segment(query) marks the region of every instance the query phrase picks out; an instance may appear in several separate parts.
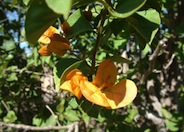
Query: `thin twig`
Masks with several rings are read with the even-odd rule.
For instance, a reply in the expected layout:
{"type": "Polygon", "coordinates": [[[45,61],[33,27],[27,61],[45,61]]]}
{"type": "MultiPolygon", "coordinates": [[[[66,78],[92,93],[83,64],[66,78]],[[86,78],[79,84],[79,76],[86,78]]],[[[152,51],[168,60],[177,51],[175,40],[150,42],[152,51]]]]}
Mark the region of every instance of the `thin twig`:
{"type": "Polygon", "coordinates": [[[96,59],[96,55],[98,48],[101,36],[102,36],[103,26],[106,19],[106,15],[107,11],[108,10],[104,9],[102,11],[102,17],[100,25],[97,30],[97,37],[96,42],[94,48],[94,50],[92,58],[92,73],[94,73],[95,69],[96,59]]]}
{"type": "Polygon", "coordinates": [[[175,56],[176,55],[172,54],[171,58],[167,65],[165,66],[164,67],[165,70],[168,70],[171,65],[172,64],[175,57],[175,56]]]}
{"type": "MultiPolygon", "coordinates": [[[[46,73],[48,74],[46,74],[39,72],[30,71],[23,68],[24,69],[20,69],[12,70],[12,72],[23,73],[24,72],[28,74],[32,74],[42,76],[48,76],[53,77],[53,75],[51,74],[46,73]]],[[[6,71],[8,71],[7,69],[6,71]]]]}
{"type": "Polygon", "coordinates": [[[144,85],[146,81],[146,85],[147,83],[146,87],[149,99],[150,99],[151,103],[152,106],[154,111],[156,111],[156,112],[154,115],[153,112],[150,112],[146,111],[146,115],[147,119],[151,120],[156,126],[157,130],[160,132],[166,132],[166,129],[164,121],[162,118],[163,117],[162,114],[161,110],[162,106],[162,105],[159,101],[156,95],[154,87],[154,81],[152,80],[147,80],[148,76],[154,71],[156,60],[160,52],[163,48],[164,45],[167,40],[166,38],[163,38],[159,43],[153,53],[149,58],[149,66],[147,70],[148,71],[145,71],[140,80],[140,85],[144,85]],[[158,118],[159,117],[161,118],[158,118]]]}
{"type": "Polygon", "coordinates": [[[40,127],[33,126],[20,124],[15,124],[11,123],[10,125],[10,123],[0,122],[0,127],[4,126],[5,127],[13,128],[15,129],[29,131],[27,130],[36,131],[44,131],[59,130],[66,130],[64,129],[71,130],[75,130],[77,125],[78,125],[78,122],[75,122],[69,125],[63,126],[54,126],[40,127]]]}
{"type": "Polygon", "coordinates": [[[168,40],[165,38],[163,38],[159,43],[153,53],[149,58],[149,67],[147,71],[145,72],[144,73],[141,78],[140,81],[139,85],[140,85],[144,84],[149,75],[151,74],[155,67],[155,63],[158,56],[160,52],[165,44],[165,42],[168,40]]]}
{"type": "Polygon", "coordinates": [[[3,23],[9,20],[7,18],[5,19],[0,20],[0,23],[3,23]]]}
{"type": "Polygon", "coordinates": [[[52,110],[47,104],[46,107],[49,111],[54,117],[59,127],[60,126],[62,125],[60,124],[57,117],[52,110]]]}
{"type": "Polygon", "coordinates": [[[1,101],[1,102],[5,108],[8,113],[9,109],[5,102],[2,100],[1,101]]]}

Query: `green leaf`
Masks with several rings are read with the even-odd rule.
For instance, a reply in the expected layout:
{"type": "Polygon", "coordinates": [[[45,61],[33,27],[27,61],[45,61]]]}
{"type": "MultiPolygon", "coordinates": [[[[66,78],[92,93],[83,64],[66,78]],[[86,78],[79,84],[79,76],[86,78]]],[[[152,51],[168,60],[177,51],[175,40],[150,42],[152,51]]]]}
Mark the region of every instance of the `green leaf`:
{"type": "Polygon", "coordinates": [[[55,13],[63,15],[65,19],[68,17],[72,6],[72,0],[46,0],[46,2],[49,8],[53,10],[55,13]]]}
{"type": "Polygon", "coordinates": [[[167,111],[166,109],[162,108],[162,110],[161,110],[164,117],[171,120],[173,118],[172,114],[167,111]]]}
{"type": "Polygon", "coordinates": [[[138,110],[136,109],[130,109],[128,113],[129,113],[127,117],[126,116],[125,121],[129,123],[133,123],[135,116],[138,115],[138,110]]]}
{"type": "Polygon", "coordinates": [[[83,15],[80,9],[77,10],[69,16],[69,17],[67,21],[71,28],[71,32],[69,33],[68,37],[72,37],[78,35],[83,32],[88,31],[92,31],[93,29],[91,24],[86,19],[83,15]]]}
{"type": "Polygon", "coordinates": [[[37,115],[33,117],[32,124],[38,126],[42,126],[42,125],[45,126],[45,124],[44,123],[42,118],[37,117],[37,115]],[[44,124],[44,125],[43,125],[43,124],[44,124]]]}
{"type": "Polygon", "coordinates": [[[25,23],[26,39],[31,43],[36,43],[39,38],[44,32],[45,31],[53,24],[60,15],[52,11],[47,5],[44,0],[42,0],[38,1],[34,0],[31,4],[27,12],[26,17],[25,23]]]}
{"type": "Polygon", "coordinates": [[[22,1],[25,5],[29,5],[29,4],[31,0],[22,0],[22,1]]]}
{"type": "Polygon", "coordinates": [[[73,121],[71,122],[75,121],[79,121],[80,119],[78,114],[76,110],[69,109],[65,111],[67,112],[64,113],[64,118],[69,121],[73,121]]]}
{"type": "Polygon", "coordinates": [[[12,54],[8,54],[8,55],[5,60],[7,61],[11,61],[9,60],[13,59],[14,56],[12,54]]]}
{"type": "Polygon", "coordinates": [[[146,43],[151,44],[158,30],[159,26],[161,22],[159,14],[156,10],[152,9],[147,9],[149,10],[141,11],[140,11],[128,18],[127,19],[127,20],[130,24],[135,30],[137,33],[138,38],[139,36],[139,40],[143,39],[142,41],[144,45],[144,47],[146,43]]]}
{"type": "Polygon", "coordinates": [[[97,1],[98,0],[71,0],[73,1],[73,5],[74,7],[78,7],[89,4],[90,3],[97,1]]]}
{"type": "Polygon", "coordinates": [[[72,98],[69,103],[69,107],[70,105],[72,109],[75,109],[79,106],[76,100],[76,98],[72,98]]]}
{"type": "Polygon", "coordinates": [[[51,115],[46,121],[46,126],[55,126],[56,124],[56,119],[54,115],[51,115]]]}
{"type": "Polygon", "coordinates": [[[127,63],[130,64],[131,62],[131,61],[123,57],[116,55],[109,58],[110,59],[115,62],[123,63],[127,63]]]}
{"type": "Polygon", "coordinates": [[[124,18],[128,17],[134,13],[139,9],[145,4],[146,0],[129,0],[119,1],[117,6],[115,10],[107,3],[106,2],[105,0],[100,0],[108,10],[110,14],[114,17],[119,18],[124,18]]]}
{"type": "Polygon", "coordinates": [[[12,123],[16,121],[17,119],[17,117],[14,111],[10,110],[10,112],[9,110],[7,114],[3,119],[3,121],[8,123],[12,123]]]}
{"type": "Polygon", "coordinates": [[[111,29],[114,35],[117,36],[119,32],[120,33],[121,32],[124,27],[125,29],[124,25],[127,24],[124,22],[127,22],[123,19],[114,19],[110,24],[111,29]],[[117,27],[117,25],[118,25],[118,26],[117,27]]]}
{"type": "Polygon", "coordinates": [[[80,60],[78,60],[73,58],[61,58],[57,63],[55,66],[56,70],[57,76],[60,78],[62,74],[65,70],[67,68],[76,62],[80,60]]]}
{"type": "Polygon", "coordinates": [[[106,118],[105,117],[100,114],[102,113],[99,113],[98,116],[97,120],[100,122],[105,122],[106,118]]]}
{"type": "Polygon", "coordinates": [[[17,81],[18,79],[16,73],[13,73],[9,74],[8,78],[5,80],[10,81],[17,81]]]}
{"type": "Polygon", "coordinates": [[[10,66],[9,66],[7,70],[7,71],[11,71],[11,73],[13,69],[14,70],[18,69],[18,67],[14,65],[10,66]]]}
{"type": "Polygon", "coordinates": [[[84,112],[82,114],[82,120],[83,118],[84,122],[86,122],[86,123],[90,121],[90,116],[88,116],[88,114],[84,112]]]}
{"type": "Polygon", "coordinates": [[[4,38],[2,46],[0,46],[0,48],[6,51],[10,51],[16,48],[16,46],[13,40],[5,40],[4,38]]]}
{"type": "Polygon", "coordinates": [[[65,100],[66,99],[62,99],[60,103],[56,106],[56,110],[61,114],[64,112],[65,106],[64,108],[65,100]]]}
{"type": "Polygon", "coordinates": [[[166,121],[166,126],[170,131],[175,132],[179,130],[179,128],[177,124],[177,123],[169,121],[167,123],[166,121]]]}
{"type": "Polygon", "coordinates": [[[150,50],[150,45],[148,44],[147,43],[145,47],[142,51],[143,55],[146,56],[150,50]]]}

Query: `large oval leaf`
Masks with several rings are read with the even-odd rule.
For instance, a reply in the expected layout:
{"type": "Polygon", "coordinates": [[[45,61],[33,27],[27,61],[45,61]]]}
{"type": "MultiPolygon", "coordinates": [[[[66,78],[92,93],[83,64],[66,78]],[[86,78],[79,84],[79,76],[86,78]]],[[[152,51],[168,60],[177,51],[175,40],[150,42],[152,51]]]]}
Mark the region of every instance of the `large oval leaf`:
{"type": "Polygon", "coordinates": [[[78,35],[83,32],[93,30],[92,25],[91,27],[90,21],[89,23],[83,15],[81,10],[79,9],[77,10],[69,16],[68,20],[67,21],[71,28],[71,32],[69,33],[68,37],[70,37],[78,35]]]}
{"type": "Polygon", "coordinates": [[[115,10],[107,3],[106,2],[105,0],[100,0],[108,10],[110,14],[114,17],[119,18],[124,18],[128,17],[134,13],[139,9],[145,4],[146,0],[125,0],[119,1],[119,2],[115,10]]]}
{"type": "Polygon", "coordinates": [[[136,34],[138,39],[141,40],[142,44],[144,44],[145,46],[146,43],[151,44],[152,41],[158,30],[159,26],[161,22],[159,14],[155,9],[151,9],[143,11],[138,11],[137,13],[126,19],[129,23],[135,30],[138,33],[136,34]]]}
{"type": "Polygon", "coordinates": [[[46,31],[49,26],[53,24],[60,15],[52,11],[47,5],[44,0],[42,0],[38,1],[34,0],[31,4],[27,12],[26,17],[25,23],[26,39],[31,43],[36,43],[39,38],[43,33],[45,31],[46,31]]]}
{"type": "Polygon", "coordinates": [[[46,0],[46,2],[49,8],[51,8],[54,12],[58,14],[62,14],[64,16],[65,20],[69,15],[72,5],[72,0],[46,0]]]}

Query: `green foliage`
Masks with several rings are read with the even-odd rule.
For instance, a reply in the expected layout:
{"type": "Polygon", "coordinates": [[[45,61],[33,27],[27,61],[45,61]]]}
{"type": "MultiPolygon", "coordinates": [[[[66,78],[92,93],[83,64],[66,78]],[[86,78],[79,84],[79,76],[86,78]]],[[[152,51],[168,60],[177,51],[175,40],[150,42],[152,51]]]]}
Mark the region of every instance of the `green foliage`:
{"type": "MultiPolygon", "coordinates": [[[[123,0],[69,0],[65,1],[39,0],[21,0],[23,1],[13,0],[11,4],[9,0],[3,0],[0,9],[0,94],[0,121],[7,123],[23,124],[41,127],[64,125],[68,125],[74,122],[79,122],[79,131],[100,131],[115,132],[119,131],[132,132],[153,132],[158,130],[160,124],[155,124],[153,119],[147,118],[146,113],[152,113],[164,121],[165,130],[171,132],[183,131],[184,127],[184,88],[183,84],[184,72],[184,43],[183,36],[184,32],[183,25],[183,4],[182,0],[177,1],[155,0],[123,0]],[[122,78],[128,78],[133,80],[138,86],[138,93],[134,102],[127,106],[116,110],[107,109],[96,105],[88,101],[83,97],[79,100],[71,94],[66,91],[62,91],[59,87],[65,80],[68,73],[75,68],[80,69],[89,81],[93,80],[97,70],[98,64],[109,57],[116,65],[118,70],[118,78],[117,82],[122,78]],[[67,52],[64,56],[60,57],[55,55],[45,57],[38,54],[38,50],[40,47],[37,42],[40,36],[45,32],[48,27],[52,25],[60,30],[60,26],[66,20],[69,24],[72,31],[67,34],[60,35],[69,39],[72,50],[67,52]],[[166,43],[160,50],[154,63],[150,62],[150,57],[151,56],[159,43],[166,43]],[[139,83],[144,75],[148,75],[143,84],[139,83]],[[163,109],[158,109],[154,104],[160,104],[163,109]],[[154,81],[152,85],[153,89],[149,89],[150,81],[154,81]],[[159,102],[154,102],[152,97],[156,98],[159,102]],[[18,19],[10,20],[17,16],[18,15],[18,19]],[[13,14],[11,19],[8,13],[13,14]],[[26,47],[22,49],[22,44],[26,47]],[[127,56],[122,55],[125,52],[127,56]],[[166,39],[166,42],[162,41],[166,39]]],[[[0,131],[19,131],[14,129],[10,129],[3,125],[0,131]]]]}
{"type": "Polygon", "coordinates": [[[72,0],[64,1],[58,1],[46,0],[46,2],[49,8],[53,10],[54,12],[58,14],[62,14],[63,15],[65,19],[69,16],[69,13],[71,9],[72,5],[72,0]]]}
{"type": "Polygon", "coordinates": [[[152,9],[149,9],[145,11],[140,11],[136,14],[131,17],[127,19],[131,26],[135,29],[136,33],[139,43],[140,47],[144,47],[146,43],[149,44],[151,44],[157,32],[161,21],[160,22],[160,17],[158,12],[156,10],[152,9]]]}
{"type": "Polygon", "coordinates": [[[164,117],[166,121],[166,126],[168,129],[169,130],[175,132],[175,131],[179,131],[180,127],[179,125],[183,122],[184,118],[183,120],[183,116],[175,112],[176,113],[169,113],[166,109],[162,109],[162,112],[164,117]]]}
{"type": "Polygon", "coordinates": [[[71,14],[67,20],[67,21],[69,24],[71,28],[71,32],[69,33],[69,37],[72,37],[78,35],[83,32],[88,31],[92,31],[92,29],[93,29],[91,25],[86,19],[82,13],[83,12],[79,9],[77,10],[73,13],[71,14]]]}
{"type": "Polygon", "coordinates": [[[139,9],[145,4],[146,0],[129,1],[119,1],[117,5],[116,10],[113,10],[109,4],[108,3],[107,4],[105,0],[101,0],[102,2],[103,4],[104,2],[104,7],[105,5],[111,15],[114,17],[120,18],[124,18],[128,17],[134,13],[139,9]]]}
{"type": "Polygon", "coordinates": [[[14,111],[9,111],[5,117],[3,119],[4,122],[11,123],[16,121],[17,119],[17,117],[14,111]]]}

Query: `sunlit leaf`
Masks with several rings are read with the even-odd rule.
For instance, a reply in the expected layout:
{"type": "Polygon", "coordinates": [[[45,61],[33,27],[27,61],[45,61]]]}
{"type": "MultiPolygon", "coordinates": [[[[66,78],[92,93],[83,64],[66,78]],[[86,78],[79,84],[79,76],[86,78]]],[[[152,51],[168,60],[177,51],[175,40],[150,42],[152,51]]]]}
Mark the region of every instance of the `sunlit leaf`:
{"type": "Polygon", "coordinates": [[[70,109],[66,110],[66,112],[64,114],[64,118],[68,120],[69,121],[79,121],[80,120],[79,115],[77,112],[77,111],[70,109]]]}
{"type": "Polygon", "coordinates": [[[75,109],[79,106],[76,100],[76,98],[74,98],[70,100],[69,105],[69,107],[70,105],[72,109],[75,109]]]}
{"type": "Polygon", "coordinates": [[[44,127],[43,123],[44,125],[43,119],[38,117],[37,118],[37,114],[34,118],[33,116],[32,123],[34,125],[39,126],[43,125],[44,127]]]}
{"type": "Polygon", "coordinates": [[[10,51],[16,48],[15,42],[12,40],[5,40],[5,38],[1,47],[0,45],[0,49],[2,49],[6,51],[10,51]]]}
{"type": "Polygon", "coordinates": [[[26,5],[28,5],[31,0],[22,0],[22,2],[26,5]]]}
{"type": "Polygon", "coordinates": [[[56,124],[56,119],[55,115],[51,115],[46,121],[46,126],[55,126],[56,124]]]}
{"type": "Polygon", "coordinates": [[[168,121],[167,123],[166,121],[166,126],[169,130],[173,132],[177,132],[179,129],[179,127],[177,123],[176,122],[168,121]]]}
{"type": "Polygon", "coordinates": [[[152,9],[148,9],[150,10],[143,11],[139,11],[135,14],[128,18],[127,19],[127,20],[130,24],[135,30],[137,32],[137,36],[139,40],[143,39],[142,42],[145,42],[141,45],[145,45],[146,43],[151,44],[157,32],[160,25],[161,20],[160,19],[159,13],[156,10],[152,9]]]}
{"type": "Polygon", "coordinates": [[[90,3],[97,1],[98,0],[72,0],[73,3],[72,3],[74,7],[78,7],[89,4],[90,3]]]}
{"type": "Polygon", "coordinates": [[[5,80],[10,81],[17,81],[18,79],[16,73],[13,73],[9,74],[8,78],[5,80]]]}
{"type": "Polygon", "coordinates": [[[15,122],[17,119],[17,117],[14,111],[10,110],[10,112],[9,110],[7,114],[3,119],[3,121],[9,123],[15,122]]]}
{"type": "Polygon", "coordinates": [[[46,2],[49,8],[53,10],[55,13],[63,15],[65,19],[68,17],[72,6],[72,0],[68,0],[64,1],[65,0],[53,0],[55,1],[51,0],[46,0],[46,2]]]}
{"type": "Polygon", "coordinates": [[[107,3],[106,2],[105,0],[100,0],[108,10],[110,14],[114,17],[119,18],[124,18],[128,17],[134,13],[139,9],[145,4],[146,0],[128,0],[120,1],[117,6],[115,10],[107,3]]]}

